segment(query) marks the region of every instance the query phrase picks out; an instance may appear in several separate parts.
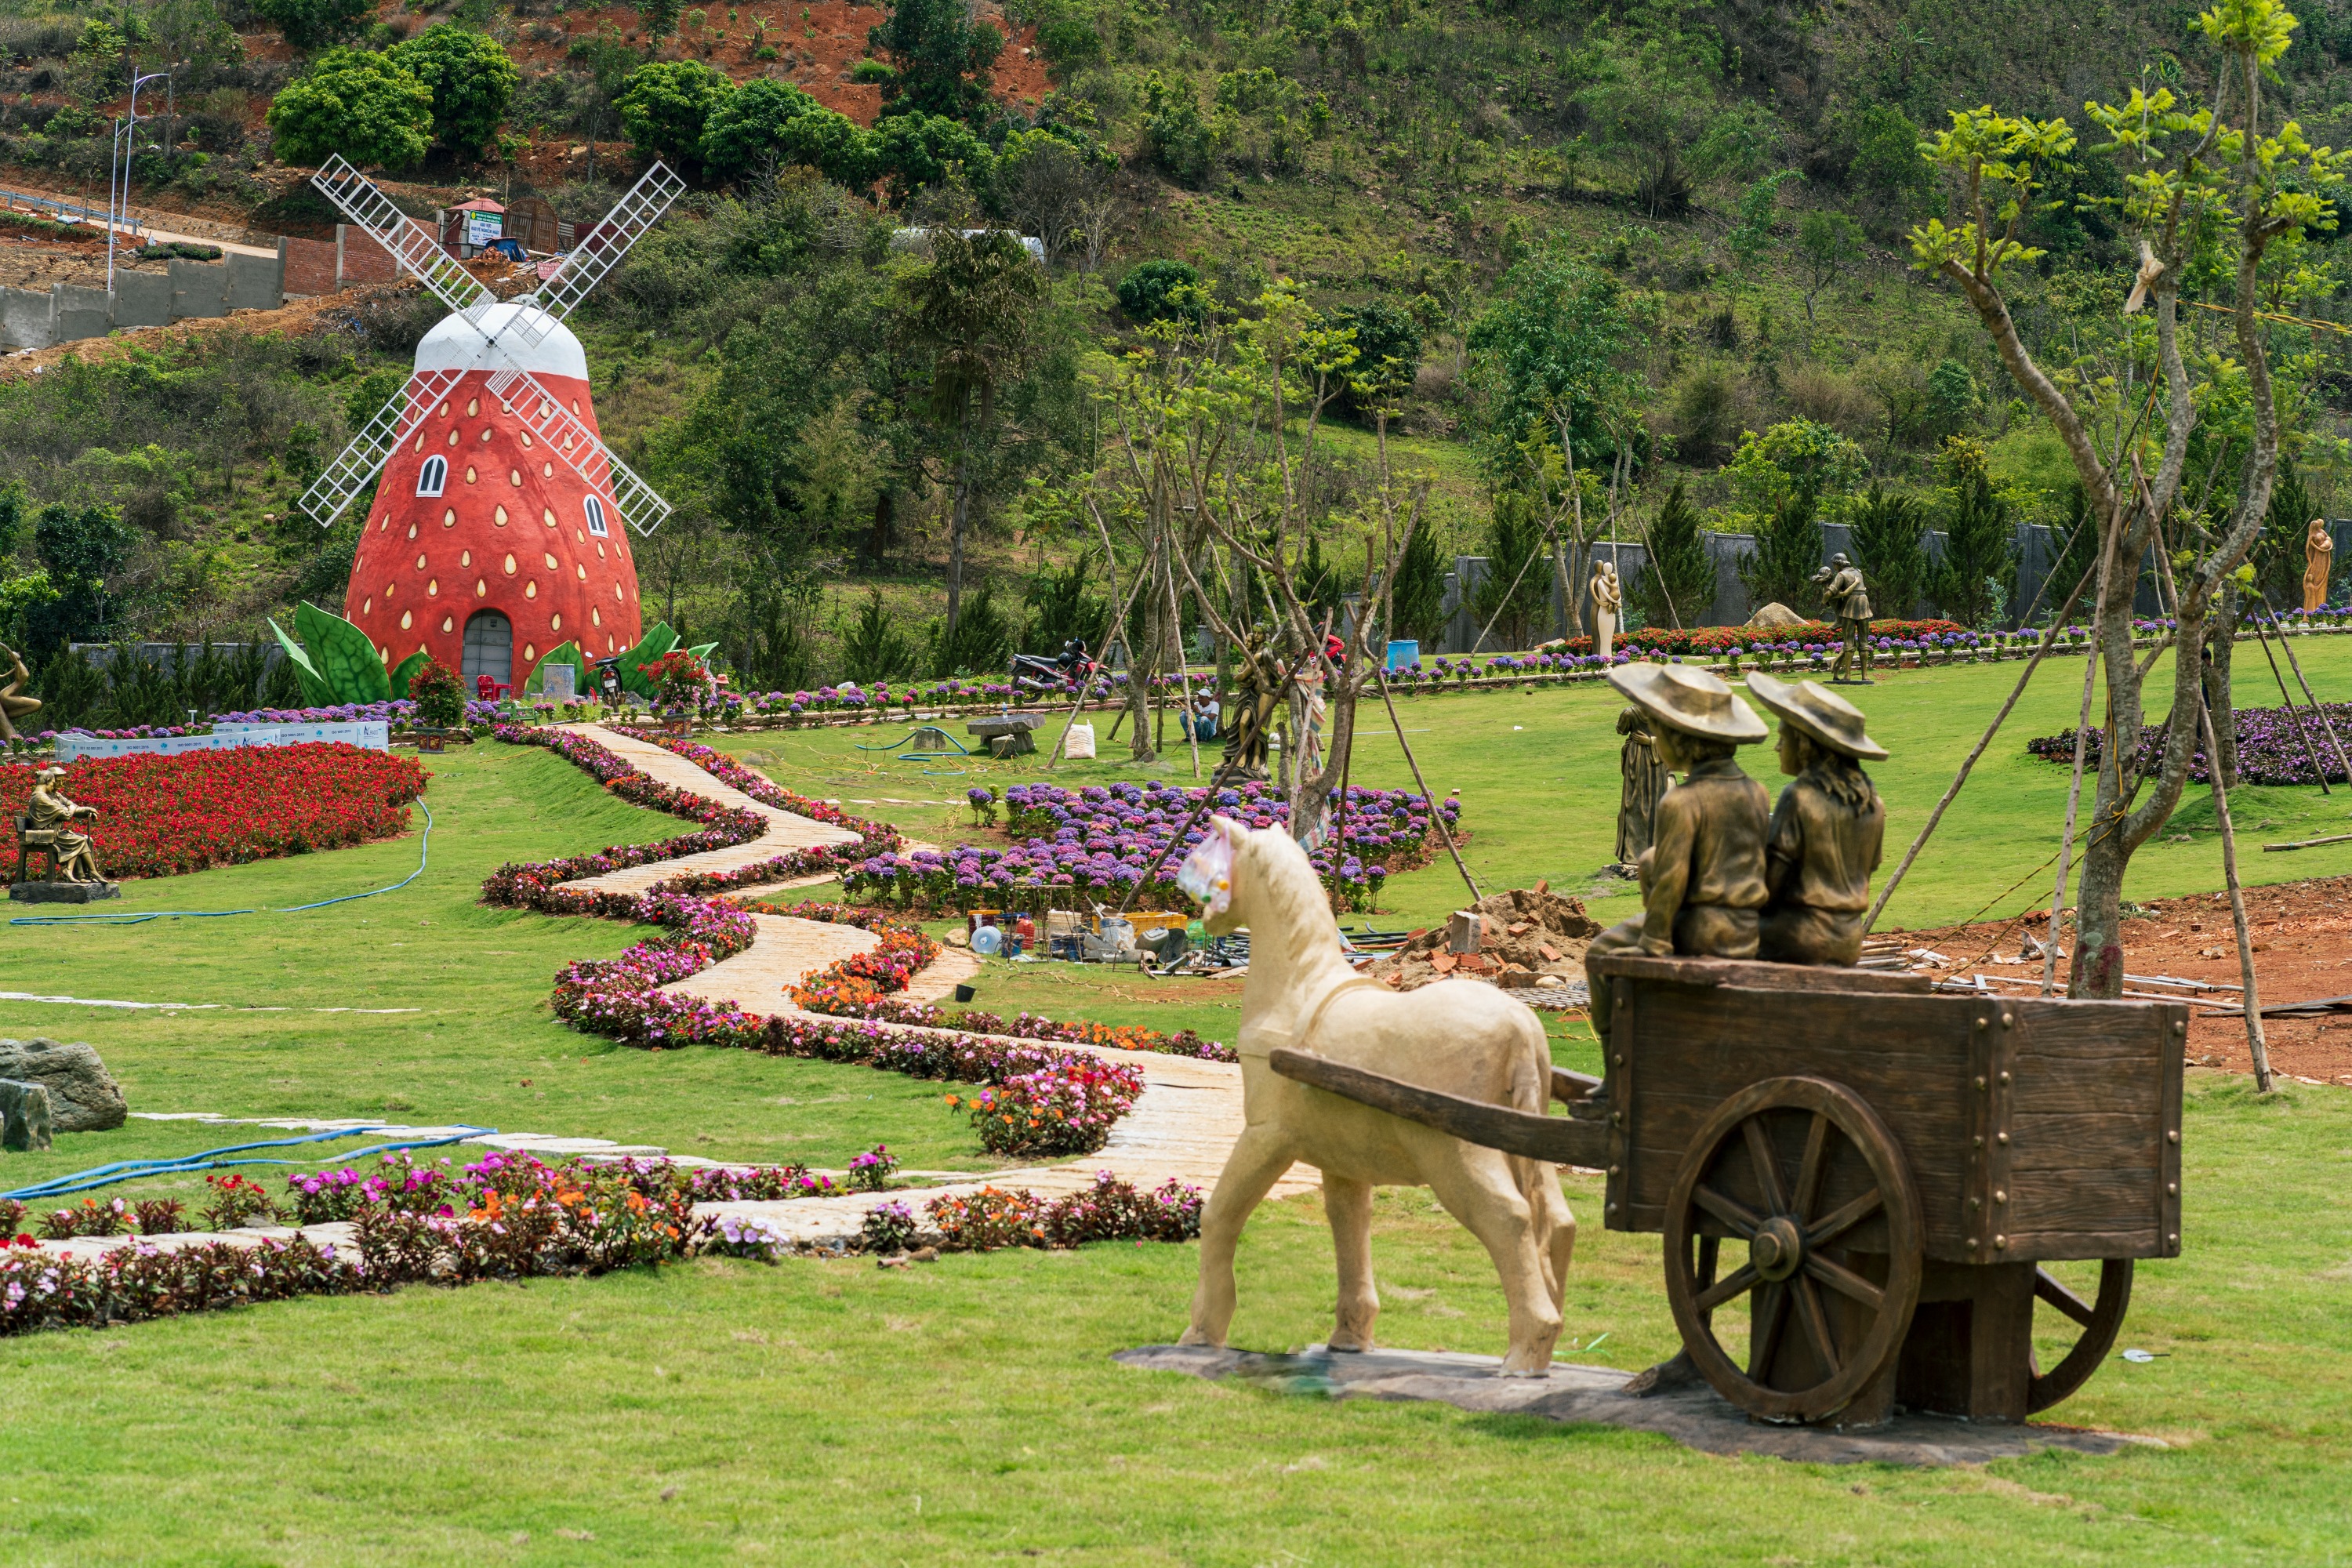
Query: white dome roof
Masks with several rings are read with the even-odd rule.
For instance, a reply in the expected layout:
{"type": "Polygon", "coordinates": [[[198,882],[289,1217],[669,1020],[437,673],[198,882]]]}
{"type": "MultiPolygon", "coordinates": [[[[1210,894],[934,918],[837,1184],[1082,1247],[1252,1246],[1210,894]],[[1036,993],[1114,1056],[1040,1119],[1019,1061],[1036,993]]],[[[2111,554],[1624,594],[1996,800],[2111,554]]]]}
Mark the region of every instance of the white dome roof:
{"type": "Polygon", "coordinates": [[[586,382],[588,371],[583,349],[573,332],[534,305],[501,301],[483,312],[478,329],[459,313],[446,317],[424,337],[416,351],[414,368],[420,373],[446,370],[495,372],[516,367],[535,375],[567,377],[586,382]],[[528,345],[523,328],[534,319],[549,331],[535,347],[528,345]]]}

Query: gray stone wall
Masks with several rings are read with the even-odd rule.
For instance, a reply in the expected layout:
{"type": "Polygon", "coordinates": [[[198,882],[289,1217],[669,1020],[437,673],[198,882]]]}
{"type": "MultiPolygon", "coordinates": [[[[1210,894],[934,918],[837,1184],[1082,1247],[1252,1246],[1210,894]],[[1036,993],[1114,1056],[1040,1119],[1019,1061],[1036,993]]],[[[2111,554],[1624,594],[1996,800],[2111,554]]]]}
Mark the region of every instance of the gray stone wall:
{"type": "Polygon", "coordinates": [[[173,321],[221,317],[235,310],[276,310],[283,301],[284,258],[230,254],[219,264],[173,259],[163,273],[118,268],[112,296],[104,289],[59,283],[44,291],[0,287],[0,347],[19,350],[44,348],[125,328],[165,325],[173,321]]]}

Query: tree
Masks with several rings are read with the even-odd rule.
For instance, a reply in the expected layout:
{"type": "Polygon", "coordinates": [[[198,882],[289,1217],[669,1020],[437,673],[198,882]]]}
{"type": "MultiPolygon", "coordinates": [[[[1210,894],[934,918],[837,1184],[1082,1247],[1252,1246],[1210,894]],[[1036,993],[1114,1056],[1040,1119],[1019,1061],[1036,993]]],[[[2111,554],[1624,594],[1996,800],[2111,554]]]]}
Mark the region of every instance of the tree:
{"type": "Polygon", "coordinates": [[[764,160],[772,159],[780,163],[803,163],[823,168],[820,159],[793,155],[803,139],[793,133],[797,122],[804,118],[831,116],[854,131],[853,124],[792,83],[760,77],[718,97],[706,114],[697,148],[701,161],[713,175],[734,180],[757,172],[764,160]]]}
{"type": "Polygon", "coordinates": [[[105,641],[115,636],[115,602],[109,582],[131,562],[137,537],[111,507],[94,505],[76,508],[54,504],[43,508],[35,522],[34,544],[53,596],[26,605],[23,614],[27,653],[53,654],[72,641],[105,641]]]}
{"type": "Polygon", "coordinates": [[[351,36],[376,13],[372,0],[256,0],[255,10],[279,30],[290,47],[305,51],[324,48],[351,36]]]}
{"type": "Polygon", "coordinates": [[[1004,35],[992,24],[973,16],[964,0],[892,0],[887,21],[868,29],[868,48],[887,62],[893,74],[882,86],[885,118],[912,112],[966,120],[986,109],[992,68],[1004,46],[1004,35]]]}
{"type": "Polygon", "coordinates": [[[320,56],[308,73],[280,90],[267,115],[278,155],[287,163],[316,164],[339,153],[355,165],[398,171],[423,160],[432,142],[433,95],[422,81],[385,56],[336,47],[320,56]]]}
{"type": "Polygon", "coordinates": [[[700,166],[702,139],[709,119],[735,89],[728,76],[698,61],[650,61],[630,73],[625,89],[615,100],[625,133],[641,154],[666,158],[691,168],[700,166]]]}
{"type": "Polygon", "coordinates": [[[1584,473],[1603,466],[1631,467],[1620,433],[1633,424],[1630,407],[1635,381],[1615,363],[1632,336],[1614,280],[1557,247],[1525,258],[1504,277],[1500,297],[1474,323],[1465,340],[1484,397],[1486,463],[1501,488],[1528,489],[1530,478],[1542,494],[1561,497],[1549,528],[1556,534],[1562,520],[1570,530],[1557,564],[1573,632],[1582,630],[1581,596],[1569,586],[1583,580],[1588,533],[1583,505],[1584,473]]]}
{"type": "Polygon", "coordinates": [[[1084,134],[1043,128],[1009,134],[997,158],[994,184],[1003,211],[1018,225],[1042,240],[1050,260],[1075,242],[1083,245],[1093,203],[1117,165],[1117,156],[1084,134]]]}
{"type": "Polygon", "coordinates": [[[1843,497],[1867,475],[1869,463],[1858,446],[1828,426],[1811,420],[1799,419],[1774,424],[1760,436],[1747,432],[1727,471],[1733,493],[1742,508],[1759,515],[1773,510],[1788,494],[1802,492],[1813,509],[1843,497]]]}
{"type": "Polygon", "coordinates": [[[1881,102],[1860,107],[1847,121],[1845,128],[1854,151],[1846,171],[1847,183],[1880,209],[1881,213],[1899,222],[1908,220],[1932,201],[1936,187],[1935,172],[1920,153],[1921,131],[1895,105],[1881,102]]]}
{"type": "Polygon", "coordinates": [[[1395,575],[1391,615],[1396,635],[1426,644],[1430,652],[1443,640],[1447,616],[1444,605],[1445,590],[1444,578],[1448,568],[1434,528],[1424,526],[1415,530],[1400,558],[1395,575]]]}
{"type": "Polygon", "coordinates": [[[1978,629],[1995,625],[2005,609],[2014,582],[2018,555],[2008,504],[1995,491],[1981,463],[1956,465],[1954,500],[1947,527],[1945,556],[1934,574],[1930,592],[1946,616],[1978,629]]]}
{"type": "Polygon", "coordinates": [[[898,284],[901,342],[931,360],[929,416],[954,453],[946,630],[951,641],[959,616],[966,538],[981,446],[994,420],[997,394],[1019,373],[1029,354],[1031,313],[1045,289],[1040,270],[1014,236],[997,228],[969,237],[951,229],[937,229],[930,236],[932,260],[904,276],[898,284]]]}
{"type": "Polygon", "coordinates": [[[432,94],[432,129],[435,142],[453,153],[469,156],[491,141],[506,113],[519,81],[519,72],[496,39],[446,23],[437,23],[384,52],[385,58],[425,85],[432,94]]]}
{"type": "Polygon", "coordinates": [[[1817,325],[1815,308],[1817,298],[1831,283],[1860,263],[1864,255],[1863,233],[1858,226],[1843,214],[1818,209],[1807,212],[1798,225],[1797,252],[1806,282],[1802,296],[1810,324],[1817,325]]]}
{"type": "Polygon", "coordinates": [[[1341,403],[1349,413],[1360,416],[1367,413],[1366,400],[1354,390],[1356,381],[1375,384],[1387,394],[1400,393],[1412,387],[1418,372],[1423,345],[1420,330],[1407,312],[1385,300],[1377,300],[1335,311],[1335,321],[1354,331],[1359,357],[1350,378],[1351,385],[1341,403]]]}
{"type": "Polygon", "coordinates": [[[1492,624],[1506,649],[1523,649],[1532,645],[1534,635],[1549,617],[1549,574],[1540,568],[1546,551],[1546,532],[1528,497],[1512,490],[1496,495],[1490,523],[1486,572],[1472,595],[1473,612],[1481,628],[1492,624]]]}
{"type": "Polygon", "coordinates": [[[861,682],[881,682],[913,675],[920,653],[885,605],[878,587],[871,587],[855,623],[844,632],[840,642],[844,673],[851,679],[861,682]]]}
{"type": "Polygon", "coordinates": [[[1090,649],[1100,652],[1108,627],[1110,605],[1101,597],[1088,593],[1089,558],[1082,553],[1059,571],[1042,569],[1024,592],[1024,603],[1032,613],[1024,638],[1024,647],[1042,654],[1053,655],[1072,638],[1083,640],[1090,649]]]}
{"type": "MultiPolygon", "coordinates": [[[[2109,441],[2137,415],[2118,412],[2116,381],[2069,373],[2054,378],[2022,340],[2003,292],[2006,272],[2042,255],[2020,237],[2053,171],[2074,153],[2076,137],[2065,121],[2012,118],[1985,108],[1958,112],[1935,138],[1931,159],[1954,174],[1961,207],[1955,226],[1932,218],[1910,235],[1916,265],[1952,281],[1975,310],[2010,374],[2050,419],[2076,467],[2108,565],[2095,596],[2095,626],[2108,715],[2083,866],[2069,994],[2114,998],[2124,985],[2120,892],[2132,855],[2167,823],[2187,782],[2202,724],[2173,722],[2152,765],[2142,763],[2143,679],[2132,641],[2136,564],[2153,548],[2165,564],[2179,648],[2202,647],[2224,579],[2251,577],[2243,557],[2266,518],[2279,459],[2279,419],[2266,332],[2257,317],[2266,253],[2280,237],[2334,226],[2330,197],[2352,155],[2312,147],[2291,120],[2265,131],[2263,85],[2290,44],[2296,20],[2275,0],[2221,0],[2194,25],[2219,54],[2210,104],[2184,103],[2168,88],[2136,87],[2126,103],[2087,105],[2117,174],[2115,211],[2145,248],[2129,312],[2152,305],[2161,448],[2131,440],[2111,459],[2109,441]],[[2236,495],[2221,527],[2167,529],[2179,504],[2201,410],[2226,381],[2242,385],[2251,421],[2236,495]],[[2231,294],[2234,358],[2200,347],[2194,372],[2180,344],[2179,293],[2193,267],[2201,288],[2231,294]]],[[[2186,719],[2205,703],[2200,658],[2173,659],[2171,711],[2186,719]]]]}
{"type": "Polygon", "coordinates": [[[1121,309],[1130,321],[1139,326],[1160,321],[1183,321],[1198,326],[1204,323],[1206,296],[1202,289],[1200,273],[1191,263],[1177,259],[1157,258],[1139,263],[1121,279],[1115,292],[1121,309]]]}
{"type": "Polygon", "coordinates": [[[1926,594],[1936,565],[1926,549],[1927,516],[1915,497],[1886,491],[1876,482],[1854,506],[1848,518],[1853,562],[1864,573],[1874,607],[1885,616],[1909,618],[1926,594]]]}
{"type": "Polygon", "coordinates": [[[1688,500],[1684,481],[1676,480],[1646,532],[1647,565],[1633,588],[1633,598],[1648,625],[1690,627],[1703,623],[1712,605],[1718,580],[1715,559],[1706,547],[1699,511],[1688,500]]]}
{"type": "Polygon", "coordinates": [[[919,188],[942,185],[960,173],[973,194],[985,199],[993,188],[995,157],[991,149],[961,121],[937,115],[911,111],[879,121],[869,134],[877,176],[887,179],[893,203],[903,205],[919,188]]]}
{"type": "Polygon", "coordinates": [[[1813,496],[1803,489],[1792,489],[1780,498],[1757,534],[1755,552],[1737,568],[1755,610],[1773,602],[1810,617],[1821,615],[1819,590],[1811,580],[1822,564],[1823,542],[1813,496]]]}
{"type": "Polygon", "coordinates": [[[641,0],[638,9],[639,18],[648,42],[648,56],[657,54],[662,42],[676,34],[683,6],[683,0],[641,0]]]}

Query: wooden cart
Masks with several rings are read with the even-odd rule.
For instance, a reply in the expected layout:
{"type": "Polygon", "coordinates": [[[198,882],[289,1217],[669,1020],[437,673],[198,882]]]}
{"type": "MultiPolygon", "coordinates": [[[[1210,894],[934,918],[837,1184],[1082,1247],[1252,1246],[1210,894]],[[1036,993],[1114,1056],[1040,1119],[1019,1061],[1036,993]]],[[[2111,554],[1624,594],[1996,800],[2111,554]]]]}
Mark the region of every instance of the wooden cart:
{"type": "Polygon", "coordinates": [[[1927,976],[1757,963],[1610,955],[1592,963],[1614,1009],[1602,1080],[1555,1071],[1567,1116],[1529,1115],[1415,1088],[1298,1050],[1276,1049],[1274,1070],[1495,1148],[1606,1171],[1605,1226],[1664,1234],[1666,1293],[1685,1348],[1717,1390],[1758,1418],[1868,1426],[1904,1407],[2012,1423],[2067,1398],[2107,1356],[2126,1310],[2135,1260],[2179,1253],[2181,1084],[2188,1009],[2170,1002],[2093,1002],[1936,994],[1927,976]],[[2044,1370],[2032,1353],[2037,1301],[2079,1331],[2071,1351],[2044,1370]],[[2042,1266],[2065,1259],[2102,1263],[2095,1293],[2087,1301],[2042,1266]],[[1745,1364],[1717,1337],[1717,1318],[1746,1302],[1745,1364]]]}

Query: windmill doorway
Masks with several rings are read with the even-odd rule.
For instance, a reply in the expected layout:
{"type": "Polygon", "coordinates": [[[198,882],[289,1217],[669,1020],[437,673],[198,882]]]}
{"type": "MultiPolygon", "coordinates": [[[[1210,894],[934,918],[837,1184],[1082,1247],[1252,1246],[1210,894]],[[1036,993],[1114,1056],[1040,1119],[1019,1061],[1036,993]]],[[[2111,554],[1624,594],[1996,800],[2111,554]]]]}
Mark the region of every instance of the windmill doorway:
{"type": "Polygon", "coordinates": [[[469,692],[479,677],[488,676],[495,684],[512,685],[512,629],[509,618],[496,610],[482,610],[470,616],[465,626],[461,674],[469,692]]]}

